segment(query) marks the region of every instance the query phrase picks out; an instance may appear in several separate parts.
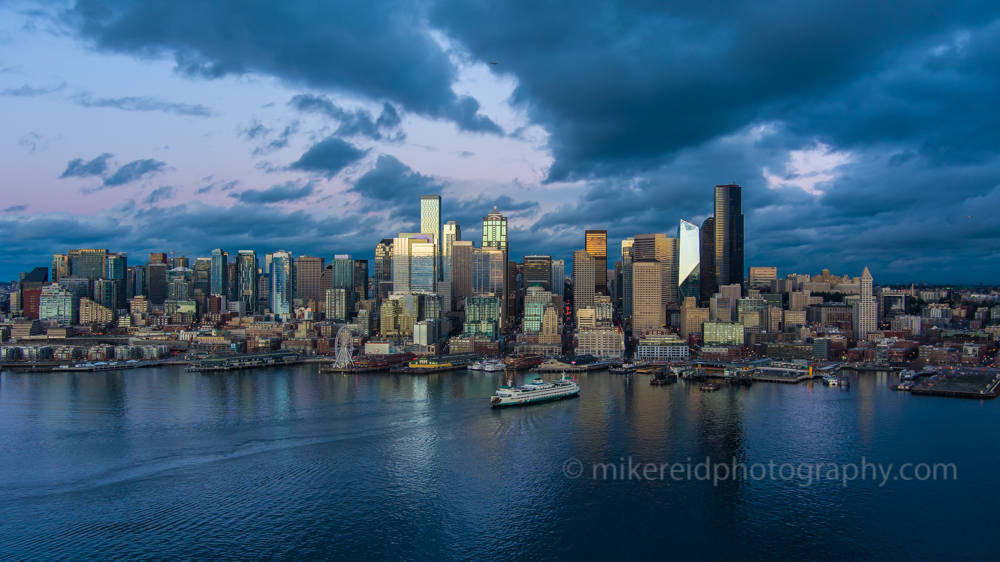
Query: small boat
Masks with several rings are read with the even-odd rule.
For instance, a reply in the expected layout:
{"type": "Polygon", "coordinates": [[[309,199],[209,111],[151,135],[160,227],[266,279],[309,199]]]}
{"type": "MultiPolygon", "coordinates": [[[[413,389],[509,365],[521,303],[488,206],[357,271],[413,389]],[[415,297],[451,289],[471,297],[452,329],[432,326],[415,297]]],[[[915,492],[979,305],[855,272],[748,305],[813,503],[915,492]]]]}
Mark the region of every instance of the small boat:
{"type": "Polygon", "coordinates": [[[893,384],[891,388],[894,390],[901,391],[908,391],[912,389],[912,384],[910,383],[904,383],[906,382],[894,385],[893,384]]]}
{"type": "Polygon", "coordinates": [[[917,373],[912,370],[903,370],[900,374],[900,378],[905,381],[912,380],[916,378],[917,373]]]}
{"type": "Polygon", "coordinates": [[[507,365],[503,361],[496,359],[490,359],[485,361],[482,365],[482,370],[491,372],[502,371],[507,370],[507,365]]]}
{"type": "Polygon", "coordinates": [[[706,382],[700,385],[700,390],[708,392],[720,390],[722,388],[722,384],[718,383],[710,382],[706,382]]]}
{"type": "Polygon", "coordinates": [[[666,376],[664,377],[654,377],[650,379],[650,385],[659,386],[674,384],[676,381],[676,377],[672,376],[666,376]]]}
{"type": "Polygon", "coordinates": [[[823,383],[831,387],[840,385],[840,381],[836,375],[823,375],[823,383]]]}
{"type": "Polygon", "coordinates": [[[483,370],[483,362],[477,361],[470,364],[467,368],[470,370],[483,370]]]}
{"type": "Polygon", "coordinates": [[[613,365],[609,368],[609,372],[613,374],[626,374],[636,372],[637,368],[634,364],[630,363],[626,363],[621,365],[613,365]]]}

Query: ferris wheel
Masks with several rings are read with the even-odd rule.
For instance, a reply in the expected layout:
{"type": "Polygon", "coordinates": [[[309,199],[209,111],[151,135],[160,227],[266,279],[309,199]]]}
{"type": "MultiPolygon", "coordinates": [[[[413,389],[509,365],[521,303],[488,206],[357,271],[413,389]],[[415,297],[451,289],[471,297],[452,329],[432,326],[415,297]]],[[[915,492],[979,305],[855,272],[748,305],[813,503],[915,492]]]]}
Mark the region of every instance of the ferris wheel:
{"type": "Polygon", "coordinates": [[[349,367],[353,364],[353,337],[349,329],[345,327],[341,327],[338,331],[335,340],[335,348],[336,352],[335,359],[333,366],[339,369],[345,369],[349,367]]]}

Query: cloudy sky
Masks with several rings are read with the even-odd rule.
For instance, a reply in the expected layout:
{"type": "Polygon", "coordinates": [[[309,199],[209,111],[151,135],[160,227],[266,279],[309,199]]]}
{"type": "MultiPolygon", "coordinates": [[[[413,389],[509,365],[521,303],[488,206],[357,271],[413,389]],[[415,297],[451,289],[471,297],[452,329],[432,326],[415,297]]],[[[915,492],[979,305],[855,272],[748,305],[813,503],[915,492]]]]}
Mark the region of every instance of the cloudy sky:
{"type": "Polygon", "coordinates": [[[878,281],[995,283],[1000,269],[1000,2],[749,1],[515,2],[494,1],[100,0],[29,2],[0,0],[0,279],[9,279],[72,247],[107,247],[144,262],[149,251],[201,256],[216,248],[370,257],[379,239],[417,228],[420,194],[442,193],[445,220],[459,220],[465,238],[476,240],[481,219],[495,205],[511,219],[513,256],[541,253],[565,259],[582,246],[584,228],[609,229],[609,255],[622,237],[649,232],[675,233],[680,218],[700,224],[712,212],[712,186],[733,181],[743,186],[748,265],[776,265],[781,273],[818,273],[820,268],[857,275],[867,263],[878,281]]]}

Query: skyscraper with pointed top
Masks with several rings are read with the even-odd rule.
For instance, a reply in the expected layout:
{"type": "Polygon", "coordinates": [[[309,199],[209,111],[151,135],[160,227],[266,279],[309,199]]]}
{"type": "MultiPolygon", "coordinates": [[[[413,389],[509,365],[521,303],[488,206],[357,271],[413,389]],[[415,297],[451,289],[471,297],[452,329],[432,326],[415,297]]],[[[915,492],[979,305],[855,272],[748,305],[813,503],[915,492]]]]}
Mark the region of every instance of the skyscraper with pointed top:
{"type": "Polygon", "coordinates": [[[875,332],[878,328],[877,322],[878,314],[877,303],[874,297],[873,290],[873,278],[867,266],[866,266],[861,276],[860,291],[860,300],[855,305],[854,315],[855,329],[855,337],[859,340],[865,339],[870,333],[875,332]]]}

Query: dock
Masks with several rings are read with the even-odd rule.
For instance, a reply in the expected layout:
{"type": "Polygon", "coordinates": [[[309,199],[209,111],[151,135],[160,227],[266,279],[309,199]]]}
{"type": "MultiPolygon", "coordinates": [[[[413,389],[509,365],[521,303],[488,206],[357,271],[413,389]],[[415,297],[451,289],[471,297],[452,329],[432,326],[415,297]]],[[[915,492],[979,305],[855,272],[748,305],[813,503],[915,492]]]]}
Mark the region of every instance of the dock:
{"type": "Polygon", "coordinates": [[[986,400],[996,399],[1000,393],[1000,369],[987,369],[952,369],[942,372],[914,385],[910,390],[912,395],[933,396],[986,400]]]}
{"type": "Polygon", "coordinates": [[[391,366],[389,364],[379,365],[371,365],[367,366],[355,365],[344,368],[336,367],[331,364],[326,365],[321,365],[319,369],[319,373],[350,374],[358,374],[382,372],[386,372],[391,370],[391,366]]]}
{"type": "Polygon", "coordinates": [[[440,365],[442,366],[424,367],[411,367],[407,366],[401,367],[395,367],[389,370],[390,373],[397,374],[405,374],[418,375],[429,374],[452,371],[466,369],[469,365],[440,365]]]}

